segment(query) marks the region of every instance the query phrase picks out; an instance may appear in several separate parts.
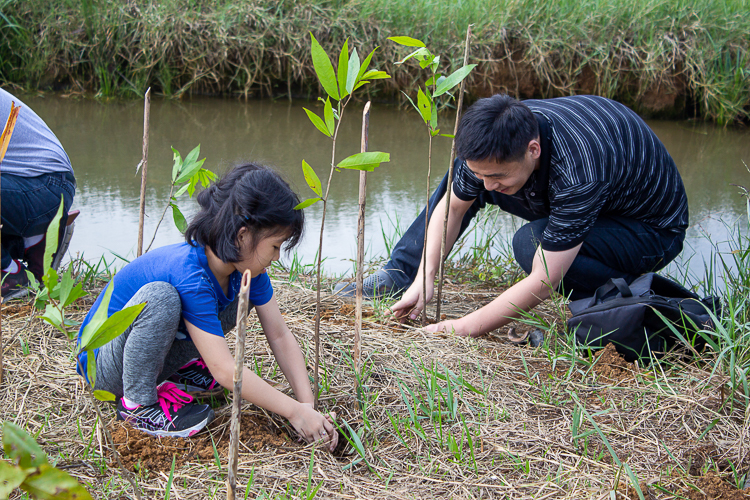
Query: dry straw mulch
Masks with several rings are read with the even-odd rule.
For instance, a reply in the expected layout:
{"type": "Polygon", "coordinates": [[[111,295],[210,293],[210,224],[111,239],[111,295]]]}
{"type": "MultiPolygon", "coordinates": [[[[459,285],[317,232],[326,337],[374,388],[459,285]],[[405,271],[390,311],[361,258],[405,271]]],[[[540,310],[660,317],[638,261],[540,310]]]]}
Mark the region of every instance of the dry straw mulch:
{"type": "MultiPolygon", "coordinates": [[[[635,486],[620,462],[632,468],[645,498],[743,498],[743,492],[731,486],[732,468],[743,473],[749,468],[748,414],[741,406],[722,405],[721,379],[692,364],[684,365],[675,356],[657,366],[628,365],[611,350],[573,362],[558,339],[549,339],[550,346],[534,349],[509,343],[503,330],[477,340],[428,334],[415,327],[389,324],[370,307],[363,328],[364,389],[365,411],[357,410],[355,380],[349,364],[354,326],[352,307],[331,296],[324,301],[321,376],[325,389],[320,400],[323,411],[334,411],[364,436],[365,460],[347,443],[334,454],[298,442],[291,427],[279,417],[245,403],[239,473],[241,492],[252,476],[249,499],[264,493],[277,498],[304,496],[312,457],[311,485],[319,485],[318,498],[567,498],[638,498],[635,486]],[[448,378],[451,382],[454,408],[448,408],[448,378]],[[429,399],[443,391],[440,407],[429,399]]],[[[98,498],[136,498],[108,449],[96,415],[71,362],[72,343],[37,318],[31,319],[27,303],[3,305],[5,373],[0,394],[0,416],[27,428],[57,464],[78,478],[98,498]]],[[[176,463],[170,499],[224,498],[229,405],[216,399],[218,419],[207,430],[188,440],[155,440],[115,423],[111,405],[100,404],[127,468],[135,471],[144,498],[164,498],[173,455],[176,463]]],[[[287,323],[299,340],[312,372],[315,292],[279,282],[274,287],[287,323]]],[[[265,379],[284,383],[254,314],[250,316],[246,364],[260,368],[265,379]]],[[[492,291],[472,291],[450,286],[443,311],[449,317],[457,317],[493,299],[492,291]]],[[[82,298],[75,314],[79,320],[96,297],[82,298]]],[[[541,310],[548,322],[556,321],[553,309],[541,310]]]]}

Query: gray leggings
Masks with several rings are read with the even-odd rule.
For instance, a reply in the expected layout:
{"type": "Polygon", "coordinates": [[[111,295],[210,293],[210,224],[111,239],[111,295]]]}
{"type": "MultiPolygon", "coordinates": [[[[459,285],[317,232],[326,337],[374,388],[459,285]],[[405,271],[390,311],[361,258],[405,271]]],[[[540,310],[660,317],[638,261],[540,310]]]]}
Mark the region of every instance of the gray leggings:
{"type": "MultiPolygon", "coordinates": [[[[178,292],[171,284],[164,282],[153,282],[143,286],[127,303],[125,307],[142,303],[148,303],[134,323],[121,335],[102,347],[99,351],[96,360],[96,376],[95,389],[108,391],[119,397],[125,397],[132,402],[143,405],[151,405],[157,402],[157,386],[184,365],[200,355],[192,341],[176,340],[181,317],[181,301],[178,292]]],[[[236,324],[237,298],[219,316],[224,334],[228,333],[236,324]]]]}

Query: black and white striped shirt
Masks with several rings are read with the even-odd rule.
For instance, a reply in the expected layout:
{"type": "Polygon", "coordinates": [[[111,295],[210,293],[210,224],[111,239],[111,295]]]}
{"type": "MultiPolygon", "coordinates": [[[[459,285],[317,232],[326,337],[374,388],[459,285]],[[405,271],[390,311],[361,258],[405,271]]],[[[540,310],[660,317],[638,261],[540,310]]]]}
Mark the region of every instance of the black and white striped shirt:
{"type": "MultiPolygon", "coordinates": [[[[542,249],[558,251],[570,249],[582,242],[599,216],[618,216],[638,220],[657,229],[684,231],[688,223],[688,205],[683,183],[672,158],[654,133],[636,113],[615,101],[595,96],[573,96],[542,100],[524,100],[539,121],[542,156],[539,169],[534,171],[524,187],[512,196],[523,202],[529,211],[550,218],[542,239],[542,249]]],[[[471,201],[485,191],[483,184],[462,161],[455,175],[454,190],[459,199],[471,201]]]]}

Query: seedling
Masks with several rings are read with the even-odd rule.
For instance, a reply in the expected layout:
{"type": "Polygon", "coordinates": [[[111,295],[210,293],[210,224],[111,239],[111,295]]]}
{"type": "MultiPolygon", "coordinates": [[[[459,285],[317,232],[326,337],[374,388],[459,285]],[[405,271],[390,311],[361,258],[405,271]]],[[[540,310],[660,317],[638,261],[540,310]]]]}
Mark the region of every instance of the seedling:
{"type": "Polygon", "coordinates": [[[422,261],[423,295],[424,305],[421,317],[422,325],[426,325],[426,304],[427,300],[426,269],[427,234],[430,208],[429,203],[430,193],[432,148],[433,138],[439,135],[453,137],[453,135],[441,134],[438,125],[438,98],[445,95],[450,95],[450,91],[465,79],[476,65],[464,65],[446,77],[439,73],[440,56],[432,53],[421,40],[405,36],[388,37],[397,44],[417,49],[395,63],[400,65],[413,58],[417,61],[423,70],[429,70],[429,77],[424,84],[424,91],[420,85],[418,91],[416,104],[408,95],[404,94],[412,105],[418,112],[426,126],[429,138],[428,159],[428,168],[426,190],[425,231],[423,245],[422,261]]]}
{"type": "Polygon", "coordinates": [[[311,166],[305,160],[301,161],[304,176],[309,186],[317,196],[301,202],[295,209],[304,209],[319,201],[323,202],[319,245],[317,255],[317,288],[315,326],[314,335],[315,339],[314,392],[316,410],[319,394],[320,321],[321,311],[321,266],[323,239],[327,204],[333,173],[343,168],[371,172],[382,163],[390,160],[390,154],[382,152],[362,152],[348,157],[336,164],[335,159],[337,137],[346,106],[350,101],[354,91],[376,79],[391,78],[385,71],[368,70],[375,48],[361,64],[356,48],[349,55],[348,38],[344,43],[339,55],[337,72],[335,72],[329,56],[311,33],[311,53],[316,75],[327,95],[325,100],[323,119],[308,109],[304,108],[309,119],[318,130],[332,140],[331,165],[325,193],[323,193],[321,181],[311,166]],[[337,104],[335,110],[330,100],[335,100],[337,104]]]}

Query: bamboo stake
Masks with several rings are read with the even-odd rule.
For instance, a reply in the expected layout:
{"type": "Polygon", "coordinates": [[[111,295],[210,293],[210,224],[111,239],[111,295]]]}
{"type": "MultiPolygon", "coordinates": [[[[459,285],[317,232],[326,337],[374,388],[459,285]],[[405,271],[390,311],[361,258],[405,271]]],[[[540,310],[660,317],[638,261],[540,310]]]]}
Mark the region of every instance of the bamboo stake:
{"type": "MultiPolygon", "coordinates": [[[[15,106],[13,100],[11,103],[11,109],[0,139],[0,165],[1,165],[8,147],[17,119],[20,108],[15,106]]],[[[2,329],[2,305],[3,299],[0,295],[0,385],[3,380],[3,352],[2,329]]]]}
{"type": "MultiPolygon", "coordinates": [[[[454,138],[452,143],[448,179],[446,194],[446,204],[444,217],[440,259],[439,264],[439,273],[435,321],[440,323],[441,317],[441,310],[442,292],[444,277],[444,264],[446,248],[447,233],[447,229],[450,206],[455,155],[455,137],[459,124],[461,115],[466,78],[461,81],[456,111],[456,118],[454,128],[454,138]]],[[[465,40],[464,66],[468,65],[468,60],[472,25],[467,26],[466,42],[465,40]]]]}
{"type": "MultiPolygon", "coordinates": [[[[362,303],[363,299],[363,282],[364,248],[365,215],[366,199],[366,184],[367,172],[361,169],[359,177],[359,204],[358,227],[358,246],[356,280],[357,287],[356,298],[353,366],[355,373],[355,391],[359,395],[359,362],[361,354],[362,303]]],[[[361,143],[361,153],[365,153],[368,149],[369,117],[371,101],[367,101],[363,111],[361,143]]],[[[359,409],[359,398],[356,399],[357,408],[359,409]]]]}
{"type": "Polygon", "coordinates": [[[230,441],[227,484],[227,500],[234,500],[236,492],[236,478],[238,463],[241,395],[246,335],[246,328],[251,275],[249,270],[246,270],[243,275],[238,298],[238,309],[236,321],[236,328],[235,365],[231,423],[230,428],[230,441]]]}
{"type": "Polygon", "coordinates": [[[138,235],[137,256],[141,256],[143,247],[143,235],[145,211],[145,192],[147,176],[148,151],[149,145],[150,100],[150,86],[145,93],[144,112],[144,128],[143,139],[142,160],[138,167],[142,168],[141,175],[140,205],[139,214],[139,228],[138,235]]]}

